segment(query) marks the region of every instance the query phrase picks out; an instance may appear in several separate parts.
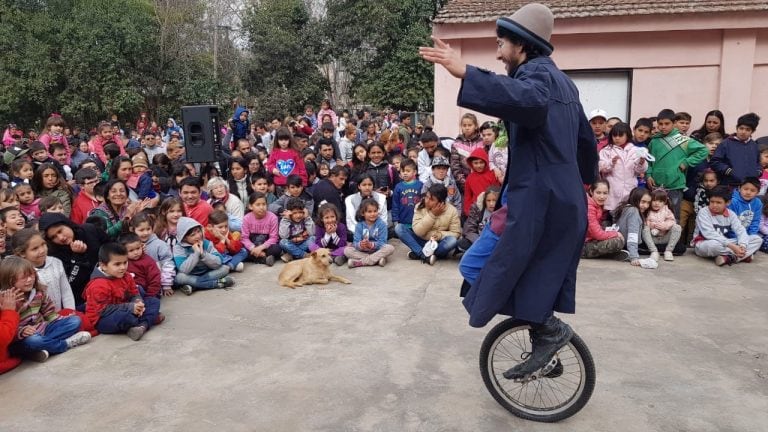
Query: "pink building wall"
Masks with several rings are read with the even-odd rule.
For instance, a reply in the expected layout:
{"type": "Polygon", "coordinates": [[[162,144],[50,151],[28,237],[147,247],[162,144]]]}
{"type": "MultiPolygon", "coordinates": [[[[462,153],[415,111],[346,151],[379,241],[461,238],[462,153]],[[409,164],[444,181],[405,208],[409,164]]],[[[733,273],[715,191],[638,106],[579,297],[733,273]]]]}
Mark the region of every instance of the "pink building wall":
{"type": "MultiPolygon", "coordinates": [[[[705,112],[719,108],[725,115],[727,131],[734,131],[737,116],[753,110],[768,118],[768,12],[691,14],[633,17],[606,17],[556,20],[552,42],[555,48],[552,58],[560,68],[567,71],[624,69],[632,71],[630,121],[646,116],[654,116],[663,107],[691,113],[693,117],[693,128],[703,124],[705,112]]],[[[460,51],[464,59],[470,64],[504,74],[503,65],[496,59],[495,22],[474,24],[435,24],[432,33],[460,51]]],[[[460,82],[440,67],[435,67],[435,129],[441,136],[455,136],[459,130],[459,119],[465,111],[455,105],[460,82]]],[[[768,135],[768,125],[757,130],[757,136],[768,135]]],[[[480,122],[489,118],[478,114],[480,122]]]]}

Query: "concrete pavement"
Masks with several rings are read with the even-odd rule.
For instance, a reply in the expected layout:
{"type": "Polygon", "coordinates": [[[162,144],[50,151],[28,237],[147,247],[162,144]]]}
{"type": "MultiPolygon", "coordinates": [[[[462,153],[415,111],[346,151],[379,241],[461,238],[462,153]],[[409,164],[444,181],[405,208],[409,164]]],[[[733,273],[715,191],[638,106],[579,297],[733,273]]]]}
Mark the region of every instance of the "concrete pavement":
{"type": "Polygon", "coordinates": [[[479,347],[488,329],[471,329],[457,296],[460,279],[455,261],[439,261],[433,268],[407,259],[400,244],[387,268],[333,269],[353,281],[353,285],[332,284],[291,290],[278,287],[276,280],[281,264],[273,268],[251,265],[235,276],[239,284],[231,291],[218,290],[164,299],[162,309],[169,319],[136,343],[124,336],[105,335],[43,364],[28,363],[0,377],[0,431],[76,430],[81,431],[534,431],[764,431],[768,429],[768,292],[765,281],[768,255],[761,254],[754,263],[722,268],[693,256],[680,257],[673,263],[662,262],[658,270],[645,270],[610,261],[583,261],[579,271],[576,316],[563,316],[587,342],[597,363],[598,381],[592,400],[578,415],[558,424],[538,424],[515,418],[494,401],[484,387],[478,369],[479,347]]]}

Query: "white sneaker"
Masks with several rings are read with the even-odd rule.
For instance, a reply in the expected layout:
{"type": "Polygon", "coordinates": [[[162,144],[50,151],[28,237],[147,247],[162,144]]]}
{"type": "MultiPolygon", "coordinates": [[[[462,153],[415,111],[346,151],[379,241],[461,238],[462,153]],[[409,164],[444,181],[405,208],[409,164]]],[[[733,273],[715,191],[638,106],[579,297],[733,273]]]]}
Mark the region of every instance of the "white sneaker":
{"type": "Polygon", "coordinates": [[[237,264],[234,270],[236,272],[243,272],[244,268],[244,264],[245,263],[241,262],[237,264]]]}
{"type": "Polygon", "coordinates": [[[657,252],[652,252],[650,255],[650,259],[652,259],[657,262],[658,262],[660,258],[660,254],[657,252]]]}
{"type": "Polygon", "coordinates": [[[91,339],[91,334],[86,331],[80,331],[71,336],[65,340],[69,349],[88,343],[91,339]]]}
{"type": "Polygon", "coordinates": [[[672,251],[665,251],[664,254],[664,260],[667,261],[674,261],[674,257],[672,251]]]}

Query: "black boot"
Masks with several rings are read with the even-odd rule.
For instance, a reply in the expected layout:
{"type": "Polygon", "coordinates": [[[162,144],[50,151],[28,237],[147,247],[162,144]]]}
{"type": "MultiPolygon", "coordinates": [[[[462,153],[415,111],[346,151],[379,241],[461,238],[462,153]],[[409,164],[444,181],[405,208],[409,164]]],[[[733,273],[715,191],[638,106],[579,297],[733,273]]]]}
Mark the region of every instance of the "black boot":
{"type": "Polygon", "coordinates": [[[531,334],[532,342],[532,352],[527,360],[504,372],[503,376],[508,379],[519,379],[532,374],[543,368],[554,356],[561,348],[567,344],[573,335],[573,331],[570,326],[552,315],[544,324],[532,326],[531,334]]]}

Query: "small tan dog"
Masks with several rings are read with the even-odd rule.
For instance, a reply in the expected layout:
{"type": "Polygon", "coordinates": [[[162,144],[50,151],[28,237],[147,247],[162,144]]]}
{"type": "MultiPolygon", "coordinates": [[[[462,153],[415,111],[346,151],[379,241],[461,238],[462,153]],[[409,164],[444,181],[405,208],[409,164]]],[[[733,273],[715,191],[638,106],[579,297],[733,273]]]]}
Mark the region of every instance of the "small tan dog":
{"type": "Polygon", "coordinates": [[[310,254],[308,258],[292,261],[286,264],[281,271],[278,280],[280,285],[290,288],[294,288],[309,284],[326,284],[330,281],[336,281],[348,284],[352,283],[348,279],[331,274],[329,267],[332,261],[329,249],[324,248],[320,248],[310,254]]]}

